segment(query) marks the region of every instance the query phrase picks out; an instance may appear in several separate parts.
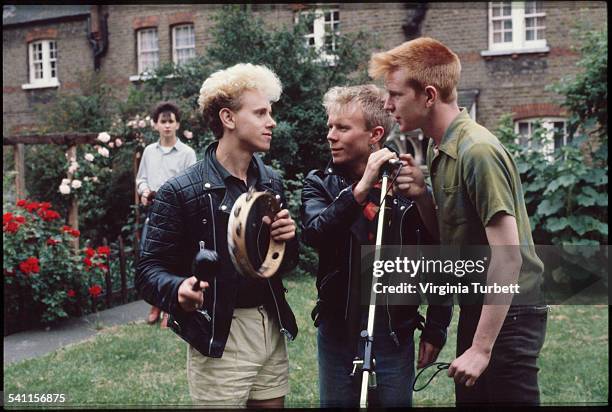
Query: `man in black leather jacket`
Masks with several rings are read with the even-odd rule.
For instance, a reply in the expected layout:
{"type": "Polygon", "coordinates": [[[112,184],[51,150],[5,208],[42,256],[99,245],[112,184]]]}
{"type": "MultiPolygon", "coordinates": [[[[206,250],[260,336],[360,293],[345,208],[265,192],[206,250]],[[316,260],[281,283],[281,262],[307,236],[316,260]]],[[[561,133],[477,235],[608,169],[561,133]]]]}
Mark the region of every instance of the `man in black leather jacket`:
{"type": "MultiPolygon", "coordinates": [[[[381,166],[398,155],[382,146],[395,121],[384,111],[384,93],[373,84],[350,87],[336,87],[327,92],[323,100],[328,114],[328,139],[333,160],[322,170],[313,170],[307,175],[302,194],[301,222],[303,229],[303,242],[317,249],[319,256],[317,279],[318,300],[312,316],[318,331],[320,406],[357,406],[359,399],[359,380],[350,378],[354,355],[364,356],[358,333],[366,328],[366,311],[360,299],[360,265],[361,245],[374,244],[377,206],[381,188],[376,188],[381,166]]],[[[411,387],[414,377],[414,352],[413,333],[415,328],[422,329],[418,363],[419,368],[435,360],[446,339],[446,330],[452,315],[452,306],[428,306],[426,323],[415,305],[378,307],[375,320],[374,339],[379,406],[410,406],[412,401],[411,387]]],[[[412,201],[397,193],[388,198],[391,223],[383,244],[416,244],[435,243],[426,229],[412,201]]]]}
{"type": "Polygon", "coordinates": [[[137,268],[136,285],[146,301],[171,314],[169,326],[189,342],[187,365],[190,394],[195,404],[208,406],[282,407],[288,388],[288,362],[284,337],[293,340],[297,334],[297,323],[284,295],[286,291],[278,274],[269,279],[248,279],[238,274],[231,261],[227,244],[227,229],[229,214],[236,199],[250,187],[260,191],[272,191],[280,200],[282,210],[277,213],[273,222],[266,218],[262,224],[270,224],[270,237],[287,243],[281,271],[293,268],[297,262],[297,242],[295,238],[295,225],[287,210],[282,183],[277,173],[265,165],[254,153],[268,151],[275,123],[271,116],[271,102],[279,100],[282,87],[276,75],[266,67],[247,64],[239,64],[213,74],[202,85],[199,102],[203,115],[218,141],[208,146],[202,160],[166,182],[158,191],[151,212],[141,258],[137,268]],[[198,280],[193,274],[192,263],[199,249],[215,250],[219,257],[218,271],[201,274],[206,280],[198,280]]]}

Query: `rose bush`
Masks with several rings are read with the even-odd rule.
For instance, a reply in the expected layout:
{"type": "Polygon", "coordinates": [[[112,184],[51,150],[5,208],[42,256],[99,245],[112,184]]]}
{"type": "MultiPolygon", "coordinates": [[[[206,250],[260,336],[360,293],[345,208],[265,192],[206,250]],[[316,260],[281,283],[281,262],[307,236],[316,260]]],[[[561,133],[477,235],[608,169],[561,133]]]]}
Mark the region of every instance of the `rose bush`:
{"type": "Polygon", "coordinates": [[[60,224],[62,220],[59,213],[52,209],[52,203],[18,200],[16,205],[4,205],[3,224],[3,242],[4,304],[5,333],[34,326],[38,324],[46,324],[71,315],[80,315],[95,309],[92,305],[101,292],[94,286],[103,284],[105,271],[108,270],[108,258],[110,251],[109,247],[86,248],[81,251],[75,251],[73,241],[81,236],[80,232],[72,227],[60,224]]]}

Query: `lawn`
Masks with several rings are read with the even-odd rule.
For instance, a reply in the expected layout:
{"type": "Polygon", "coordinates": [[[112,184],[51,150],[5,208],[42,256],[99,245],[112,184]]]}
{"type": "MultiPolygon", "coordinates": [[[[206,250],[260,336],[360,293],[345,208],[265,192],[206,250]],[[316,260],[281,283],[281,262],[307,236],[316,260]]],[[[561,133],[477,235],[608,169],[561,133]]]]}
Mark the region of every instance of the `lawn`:
{"type": "MultiPolygon", "coordinates": [[[[186,344],[170,331],[140,323],[103,329],[91,340],[59,350],[46,356],[9,365],[4,367],[5,407],[24,408],[25,404],[7,403],[8,394],[45,394],[52,393],[65,394],[65,407],[190,406],[186,375],[186,344]]],[[[546,340],[540,359],[541,403],[549,405],[583,405],[608,402],[608,305],[594,306],[554,306],[550,313],[546,340]]],[[[289,290],[288,297],[298,319],[300,333],[296,341],[289,343],[291,391],[286,402],[287,407],[317,407],[316,330],[308,317],[315,301],[314,282],[309,278],[291,278],[285,282],[289,290]]],[[[453,382],[441,373],[425,391],[414,394],[415,405],[454,405],[453,382]]],[[[440,360],[451,361],[455,349],[456,315],[449,331],[448,343],[440,355],[440,360]]]]}

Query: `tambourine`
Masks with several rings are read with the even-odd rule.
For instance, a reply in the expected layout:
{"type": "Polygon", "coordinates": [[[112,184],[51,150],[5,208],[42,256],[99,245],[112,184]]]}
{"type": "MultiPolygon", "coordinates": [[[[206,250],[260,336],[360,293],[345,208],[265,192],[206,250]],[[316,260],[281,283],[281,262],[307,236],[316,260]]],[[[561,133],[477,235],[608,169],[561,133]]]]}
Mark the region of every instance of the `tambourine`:
{"type": "Polygon", "coordinates": [[[285,243],[274,241],[269,234],[269,230],[262,221],[263,216],[267,216],[273,221],[274,217],[280,210],[279,198],[270,192],[258,192],[252,188],[247,192],[242,194],[236,201],[233,206],[229,217],[227,238],[230,257],[237,271],[244,276],[256,278],[270,278],[277,272],[282,262],[285,250],[285,243]],[[262,235],[268,239],[267,251],[260,251],[260,242],[262,235]]]}

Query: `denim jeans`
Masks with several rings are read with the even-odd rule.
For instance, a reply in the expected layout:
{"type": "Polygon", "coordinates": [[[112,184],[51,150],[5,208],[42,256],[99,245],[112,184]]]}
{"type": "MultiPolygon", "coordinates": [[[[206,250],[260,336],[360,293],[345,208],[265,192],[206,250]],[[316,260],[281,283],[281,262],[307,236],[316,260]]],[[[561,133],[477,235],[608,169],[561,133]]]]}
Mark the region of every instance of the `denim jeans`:
{"type": "MultiPolygon", "coordinates": [[[[389,335],[388,325],[386,316],[377,316],[375,324],[373,350],[376,363],[375,369],[377,380],[377,388],[376,393],[380,407],[407,407],[412,405],[412,386],[414,378],[414,357],[413,326],[398,327],[396,331],[399,338],[399,347],[389,335]]],[[[356,354],[354,350],[354,340],[337,333],[337,329],[333,322],[323,320],[318,329],[318,340],[319,390],[321,407],[359,407],[360,387],[362,373],[356,373],[354,377],[349,376],[353,367],[353,360],[356,354]]],[[[359,343],[359,356],[363,360],[363,344],[359,343]]],[[[383,309],[379,308],[377,312],[384,313],[383,309]]]]}
{"type": "MultiPolygon", "coordinates": [[[[548,306],[511,306],[493,348],[489,364],[487,368],[472,387],[468,388],[460,384],[455,384],[456,401],[457,405],[480,404],[496,404],[539,405],[539,391],[537,375],[539,370],[537,360],[545,338],[548,306]]],[[[463,353],[471,346],[473,337],[480,317],[480,306],[466,306],[461,308],[458,327],[457,356],[463,353]]]]}

